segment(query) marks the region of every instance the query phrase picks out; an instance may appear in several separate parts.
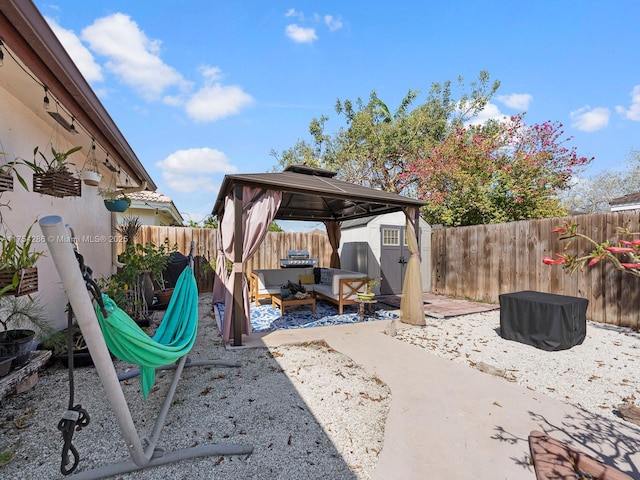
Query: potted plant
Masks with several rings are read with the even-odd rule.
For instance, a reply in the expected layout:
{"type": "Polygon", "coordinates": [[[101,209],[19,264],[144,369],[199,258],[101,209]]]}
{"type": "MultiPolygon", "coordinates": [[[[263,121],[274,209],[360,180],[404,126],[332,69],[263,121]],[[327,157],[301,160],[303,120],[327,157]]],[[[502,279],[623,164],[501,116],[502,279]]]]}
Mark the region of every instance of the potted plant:
{"type": "Polygon", "coordinates": [[[82,146],[76,146],[65,152],[57,152],[55,148],[51,147],[52,158],[48,159],[36,146],[34,150],[34,162],[23,161],[34,171],[33,178],[33,192],[50,195],[55,197],[76,196],[81,196],[81,183],[80,179],[74,177],[69,168],[70,160],[70,156],[77,151],[81,150],[82,146]],[[36,160],[38,153],[44,162],[42,167],[36,160]]]}
{"type": "Polygon", "coordinates": [[[54,331],[47,322],[44,312],[38,300],[31,297],[5,296],[0,297],[0,324],[3,328],[0,332],[0,357],[13,357],[11,368],[15,369],[26,365],[30,360],[30,356],[37,344],[34,340],[36,336],[49,337],[54,331]]]}
{"type": "Polygon", "coordinates": [[[33,239],[30,226],[27,230],[24,236],[8,235],[0,235],[0,298],[4,295],[22,296],[38,291],[38,277],[36,264],[38,259],[43,255],[44,252],[33,250],[33,239]]]}
{"type": "Polygon", "coordinates": [[[97,160],[95,155],[95,151],[96,147],[95,142],[91,144],[91,148],[87,155],[85,162],[86,167],[88,163],[88,168],[85,169],[84,166],[80,174],[81,178],[86,185],[93,186],[98,186],[103,176],[98,172],[98,165],[97,160]]]}
{"type": "Polygon", "coordinates": [[[99,194],[103,197],[105,206],[109,211],[114,212],[118,212],[122,213],[131,205],[131,201],[126,195],[121,192],[115,190],[105,189],[99,189],[99,194]]]}
{"type": "Polygon", "coordinates": [[[128,244],[119,256],[119,261],[124,265],[113,277],[112,281],[120,285],[128,294],[127,305],[122,308],[129,312],[134,320],[142,322],[147,321],[148,307],[152,305],[154,296],[165,291],[172,293],[174,289],[164,289],[163,271],[169,262],[169,254],[178,247],[169,248],[167,239],[162,245],[156,245],[152,243],[140,244],[128,244]],[[154,289],[156,285],[160,286],[159,290],[154,289]]]}
{"type": "MultiPolygon", "coordinates": [[[[28,191],[28,187],[25,180],[19,173],[16,168],[17,164],[18,166],[24,163],[15,160],[10,162],[0,165],[0,192],[13,190],[13,173],[16,177],[23,187],[28,191]]],[[[7,155],[3,152],[0,152],[0,156],[4,156],[7,155]]]]}
{"type": "Polygon", "coordinates": [[[380,278],[376,277],[376,278],[365,276],[363,279],[365,288],[364,292],[360,292],[357,294],[360,299],[365,300],[371,300],[375,297],[375,293],[373,292],[372,288],[380,282],[380,278]]]}

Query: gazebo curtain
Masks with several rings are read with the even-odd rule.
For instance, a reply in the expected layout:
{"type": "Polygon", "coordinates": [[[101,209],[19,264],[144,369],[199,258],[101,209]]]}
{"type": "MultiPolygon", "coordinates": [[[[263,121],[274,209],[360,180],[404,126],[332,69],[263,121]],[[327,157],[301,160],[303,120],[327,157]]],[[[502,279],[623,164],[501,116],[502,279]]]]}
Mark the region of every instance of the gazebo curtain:
{"type": "Polygon", "coordinates": [[[405,212],[406,218],[406,233],[407,245],[410,255],[405,274],[400,307],[401,307],[401,322],[416,325],[426,325],[425,319],[420,268],[420,262],[417,232],[418,215],[415,209],[411,209],[405,212]]]}
{"type": "Polygon", "coordinates": [[[329,242],[332,248],[332,251],[330,261],[330,268],[340,269],[341,267],[340,256],[339,258],[338,249],[340,244],[341,234],[341,222],[337,221],[325,221],[324,223],[326,227],[329,242]]]}
{"type": "MultiPolygon", "coordinates": [[[[220,242],[221,248],[218,255],[215,282],[223,282],[225,308],[222,323],[222,334],[224,342],[228,342],[231,336],[231,327],[234,316],[234,310],[238,307],[233,297],[236,273],[243,272],[243,265],[257,250],[264,239],[280,205],[283,192],[245,186],[242,189],[242,225],[236,225],[235,218],[235,196],[232,191],[226,198],[223,217],[219,222],[220,242]],[[242,235],[242,253],[241,262],[235,262],[234,240],[236,235],[242,235]],[[228,276],[226,265],[226,258],[233,263],[233,273],[228,276]],[[217,267],[223,264],[223,270],[217,267]]],[[[249,334],[251,330],[248,283],[245,275],[242,275],[242,301],[243,310],[242,333],[249,334]]],[[[221,301],[220,294],[214,285],[214,301],[221,301]]]]}

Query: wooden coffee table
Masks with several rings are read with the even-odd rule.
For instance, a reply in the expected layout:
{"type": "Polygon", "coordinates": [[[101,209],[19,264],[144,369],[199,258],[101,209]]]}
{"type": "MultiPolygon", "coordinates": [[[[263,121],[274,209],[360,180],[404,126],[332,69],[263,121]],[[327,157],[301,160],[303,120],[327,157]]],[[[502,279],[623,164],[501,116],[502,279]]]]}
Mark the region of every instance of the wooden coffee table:
{"type": "Polygon", "coordinates": [[[290,306],[307,305],[311,305],[312,313],[315,313],[316,300],[310,293],[306,298],[300,299],[295,298],[293,295],[284,299],[279,294],[271,295],[272,307],[275,308],[279,306],[282,314],[284,315],[286,306],[290,306]]]}

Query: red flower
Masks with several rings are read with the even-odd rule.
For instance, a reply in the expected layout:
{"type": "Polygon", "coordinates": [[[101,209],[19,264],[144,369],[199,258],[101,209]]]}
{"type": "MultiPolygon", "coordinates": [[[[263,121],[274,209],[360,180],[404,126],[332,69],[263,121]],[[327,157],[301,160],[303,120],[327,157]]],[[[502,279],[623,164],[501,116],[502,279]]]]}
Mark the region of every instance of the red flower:
{"type": "Polygon", "coordinates": [[[588,267],[590,267],[594,265],[599,261],[601,257],[593,257],[588,264],[588,267]]]}
{"type": "Polygon", "coordinates": [[[544,264],[548,265],[552,265],[561,264],[565,263],[567,259],[562,255],[557,253],[554,255],[558,258],[554,259],[548,257],[544,257],[542,261],[543,261],[544,264]]]}
{"type": "Polygon", "coordinates": [[[633,248],[629,247],[619,247],[612,246],[608,247],[604,247],[604,249],[612,253],[627,253],[632,252],[635,250],[633,248]]]}
{"type": "Polygon", "coordinates": [[[635,269],[640,269],[640,263],[621,263],[621,264],[624,268],[635,269]]]}

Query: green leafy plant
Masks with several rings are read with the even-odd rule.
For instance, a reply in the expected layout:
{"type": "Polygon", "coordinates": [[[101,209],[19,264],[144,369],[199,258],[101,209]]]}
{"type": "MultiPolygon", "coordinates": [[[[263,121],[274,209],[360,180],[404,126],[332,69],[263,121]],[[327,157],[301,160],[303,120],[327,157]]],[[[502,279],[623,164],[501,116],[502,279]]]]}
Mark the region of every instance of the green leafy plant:
{"type": "Polygon", "coordinates": [[[0,289],[0,297],[14,289],[18,286],[19,278],[19,273],[22,269],[26,269],[34,267],[39,259],[44,253],[33,249],[33,238],[31,235],[32,224],[27,230],[24,236],[8,235],[0,235],[0,270],[15,271],[11,284],[0,289]]]}
{"type": "Polygon", "coordinates": [[[382,279],[382,277],[371,277],[367,276],[363,278],[366,287],[365,290],[366,293],[371,293],[372,291],[372,287],[373,287],[379,284],[379,283],[382,279]]]}
{"type": "Polygon", "coordinates": [[[34,162],[24,161],[24,163],[32,169],[37,174],[58,172],[56,173],[71,174],[68,167],[69,165],[69,157],[74,153],[82,149],[82,146],[77,146],[70,149],[66,152],[57,152],[54,147],[51,147],[52,157],[50,160],[38,149],[40,148],[36,146],[33,153],[34,157],[34,162]],[[36,160],[38,153],[44,162],[44,166],[41,166],[36,160]]]}
{"type": "Polygon", "coordinates": [[[3,328],[4,332],[14,329],[26,328],[37,331],[35,332],[43,338],[47,338],[54,334],[53,329],[48,322],[38,298],[5,296],[0,299],[0,324],[3,328]]]}
{"type": "MultiPolygon", "coordinates": [[[[24,178],[20,174],[16,168],[19,165],[26,165],[21,161],[16,160],[0,165],[0,175],[10,175],[14,174],[21,185],[28,191],[29,189],[27,184],[24,178]]],[[[6,156],[6,153],[0,152],[0,156],[6,156]]]]}

